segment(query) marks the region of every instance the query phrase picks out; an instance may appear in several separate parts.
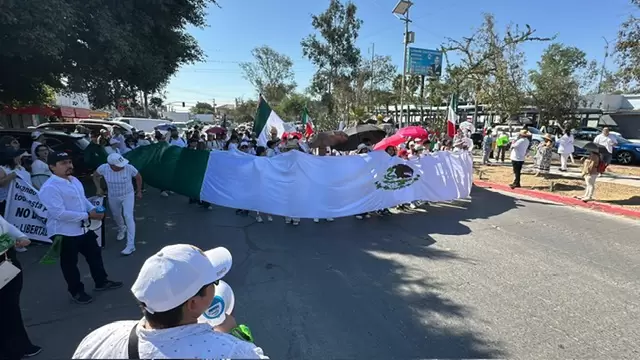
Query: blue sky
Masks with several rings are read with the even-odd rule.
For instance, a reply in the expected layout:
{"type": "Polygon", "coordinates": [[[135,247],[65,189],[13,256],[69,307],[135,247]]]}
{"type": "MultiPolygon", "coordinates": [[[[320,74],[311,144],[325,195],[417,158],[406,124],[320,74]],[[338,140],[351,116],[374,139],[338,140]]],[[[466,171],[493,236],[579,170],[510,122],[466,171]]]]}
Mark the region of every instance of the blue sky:
{"type": "MultiPolygon", "coordinates": [[[[257,96],[251,85],[243,78],[238,63],[252,60],[250,51],[257,46],[266,45],[293,58],[298,89],[305,90],[314,71],[312,64],[302,56],[300,41],[313,30],[310,16],[321,12],[328,6],[329,0],[218,0],[222,8],[210,7],[207,18],[208,27],[204,29],[190,29],[207,56],[206,62],[183,67],[171,81],[167,89],[167,102],[186,102],[188,107],[198,101],[212,102],[214,98],[218,105],[232,103],[237,96],[248,100],[257,96]]],[[[558,36],[557,41],[578,47],[586,52],[589,58],[602,61],[605,45],[603,36],[613,43],[619,26],[634,9],[629,0],[472,0],[442,1],[413,0],[411,30],[416,33],[415,47],[432,48],[439,46],[448,38],[459,39],[470,34],[482,22],[482,13],[489,12],[495,15],[500,30],[510,23],[529,24],[538,31],[539,36],[558,36]]],[[[398,0],[353,0],[358,8],[358,16],[364,21],[357,41],[365,57],[374,42],[376,54],[390,55],[399,67],[402,63],[402,43],[403,23],[390,13],[398,0]]],[[[547,44],[531,43],[524,46],[529,67],[533,67],[547,44]]]]}

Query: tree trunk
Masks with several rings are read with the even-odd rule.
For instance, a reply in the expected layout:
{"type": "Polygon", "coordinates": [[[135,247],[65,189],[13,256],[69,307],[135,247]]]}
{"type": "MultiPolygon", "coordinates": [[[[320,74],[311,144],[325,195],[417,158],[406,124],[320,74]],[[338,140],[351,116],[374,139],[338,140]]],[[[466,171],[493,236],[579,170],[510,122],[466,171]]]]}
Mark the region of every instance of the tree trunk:
{"type": "Polygon", "coordinates": [[[148,94],[145,90],[143,93],[143,101],[144,111],[144,115],[147,119],[149,116],[148,99],[148,94]]]}

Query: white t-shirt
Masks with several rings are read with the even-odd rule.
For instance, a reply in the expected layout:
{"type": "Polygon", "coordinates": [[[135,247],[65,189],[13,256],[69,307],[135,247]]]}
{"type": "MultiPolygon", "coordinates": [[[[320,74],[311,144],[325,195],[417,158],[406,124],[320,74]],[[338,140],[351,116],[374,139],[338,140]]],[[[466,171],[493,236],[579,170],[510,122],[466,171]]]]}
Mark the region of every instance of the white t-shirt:
{"type": "Polygon", "coordinates": [[[132,181],[131,179],[138,174],[138,170],[128,163],[121,171],[113,171],[108,164],[103,164],[98,167],[96,171],[99,175],[103,176],[107,185],[108,192],[111,197],[120,197],[125,196],[134,192],[132,181]]]}
{"type": "Polygon", "coordinates": [[[525,161],[526,156],[529,145],[529,140],[526,138],[520,138],[515,141],[511,147],[510,160],[515,161],[525,161]]]}
{"type": "Polygon", "coordinates": [[[52,174],[52,173],[48,165],[43,161],[37,158],[32,164],[31,177],[33,186],[39,189],[46,181],[52,174]]]}
{"type": "Polygon", "coordinates": [[[613,152],[613,146],[617,143],[615,137],[612,136],[614,135],[609,134],[608,136],[602,135],[604,134],[599,134],[594,138],[593,142],[597,145],[604,146],[611,155],[613,152]]]}
{"type": "Polygon", "coordinates": [[[128,353],[128,340],[132,328],[138,323],[136,332],[139,339],[138,347],[139,359],[268,359],[263,353],[262,349],[249,342],[242,341],[230,335],[213,331],[209,324],[194,324],[166,329],[147,329],[143,326],[144,320],[140,321],[119,321],[109,324],[97,329],[84,338],[73,355],[72,359],[124,359],[131,358],[128,353]]]}
{"type": "Polygon", "coordinates": [[[179,137],[177,139],[171,138],[170,137],[168,141],[169,145],[172,145],[182,147],[186,147],[187,145],[184,139],[183,139],[179,137]]]}

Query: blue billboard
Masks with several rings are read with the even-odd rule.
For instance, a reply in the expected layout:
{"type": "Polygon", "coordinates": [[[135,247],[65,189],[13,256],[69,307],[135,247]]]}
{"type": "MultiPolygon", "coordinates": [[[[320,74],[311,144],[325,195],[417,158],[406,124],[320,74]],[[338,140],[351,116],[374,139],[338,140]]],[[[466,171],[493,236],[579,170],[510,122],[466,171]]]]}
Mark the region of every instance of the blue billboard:
{"type": "Polygon", "coordinates": [[[441,76],[442,70],[442,61],[443,55],[441,51],[435,50],[415,48],[410,47],[408,52],[407,65],[409,74],[416,75],[423,75],[430,78],[437,78],[441,76]]]}

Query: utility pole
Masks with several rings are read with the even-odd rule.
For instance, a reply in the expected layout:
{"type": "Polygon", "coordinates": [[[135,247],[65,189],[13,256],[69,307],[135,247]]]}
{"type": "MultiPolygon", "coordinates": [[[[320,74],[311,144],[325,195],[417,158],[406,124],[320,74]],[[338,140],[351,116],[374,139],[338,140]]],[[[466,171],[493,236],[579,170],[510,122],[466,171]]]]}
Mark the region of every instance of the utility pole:
{"type": "Polygon", "coordinates": [[[372,52],[371,61],[371,81],[370,86],[369,103],[370,108],[373,109],[373,92],[374,88],[375,68],[375,63],[374,65],[375,59],[375,43],[372,43],[371,54],[372,52]]]}
{"type": "Polygon", "coordinates": [[[599,79],[598,88],[598,94],[600,94],[603,80],[603,77],[606,70],[606,63],[609,53],[608,51],[610,42],[604,37],[602,37],[605,42],[605,53],[601,70],[599,79]]]}

